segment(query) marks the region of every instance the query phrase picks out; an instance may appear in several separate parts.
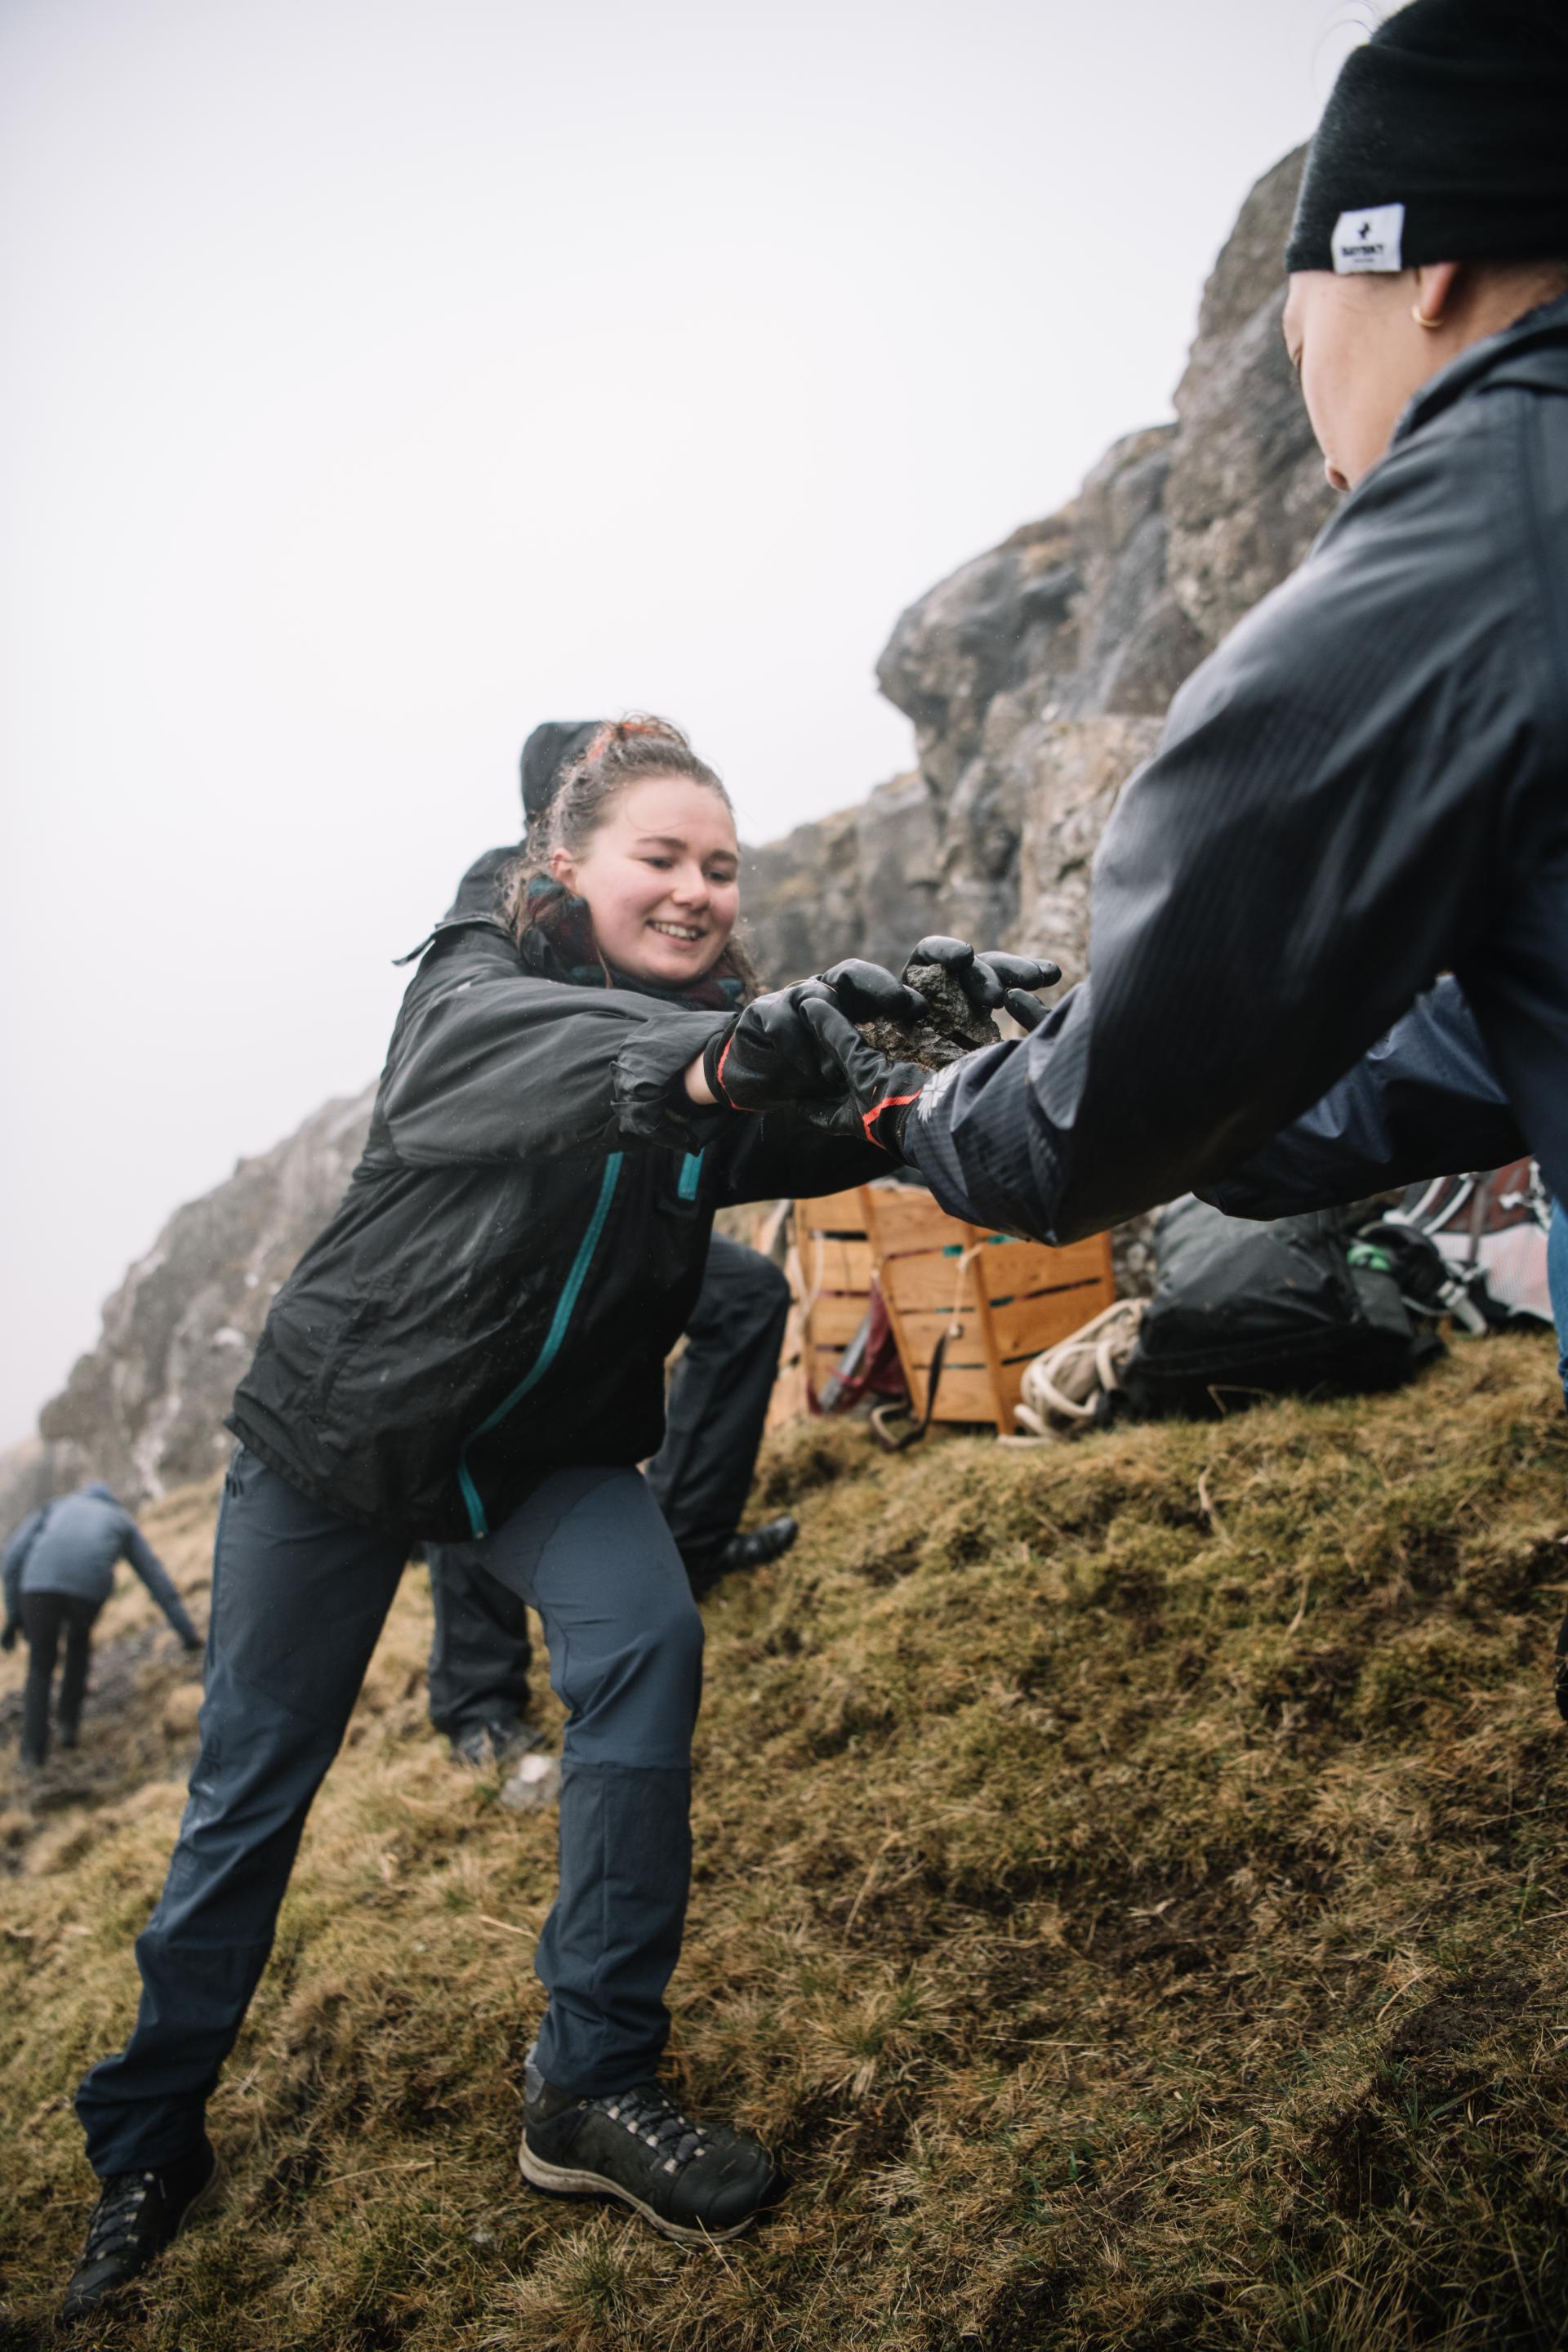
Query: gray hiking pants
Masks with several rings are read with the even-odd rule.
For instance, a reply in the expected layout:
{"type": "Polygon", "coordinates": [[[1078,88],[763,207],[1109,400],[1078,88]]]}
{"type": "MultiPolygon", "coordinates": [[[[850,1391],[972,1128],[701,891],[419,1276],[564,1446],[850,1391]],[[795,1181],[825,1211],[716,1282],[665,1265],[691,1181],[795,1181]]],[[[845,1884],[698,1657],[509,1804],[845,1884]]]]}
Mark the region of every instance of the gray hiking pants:
{"type": "MultiPolygon", "coordinates": [[[[310,1804],[338,1748],[405,1563],[402,1540],[351,1525],[300,1494],[241,1446],[229,1469],[217,1530],[200,1754],[162,1899],[136,1946],[143,1994],[128,2046],[90,2071],[76,2096],[90,2160],[99,2174],[165,2166],[200,2145],[204,2109],[260,1978],[310,1804]]],[[[689,1875],[689,1745],[700,1697],[702,1626],[679,1556],[644,1478],[628,1467],[574,1467],[555,1473],[480,1547],[486,1572],[541,1612],[555,1688],[569,1713],[563,1748],[558,1895],[537,1945],[535,1969],[550,1997],[538,2040],[546,2079],[584,2095],[625,2090],[654,2072],[668,2029],[662,1994],[679,1956],[689,1875]]]]}

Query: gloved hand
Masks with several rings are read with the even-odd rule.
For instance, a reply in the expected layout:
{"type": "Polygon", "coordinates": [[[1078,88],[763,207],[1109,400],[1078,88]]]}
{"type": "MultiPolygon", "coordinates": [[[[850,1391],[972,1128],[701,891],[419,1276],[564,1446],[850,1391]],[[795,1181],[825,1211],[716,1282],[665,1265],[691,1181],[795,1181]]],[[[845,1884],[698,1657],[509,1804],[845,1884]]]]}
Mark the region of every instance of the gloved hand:
{"type": "Polygon", "coordinates": [[[904,1127],[918,1097],[933,1074],[911,1062],[892,1061],[865,1040],[828,993],[803,994],[797,1015],[816,1038],[824,1067],[833,1073],[832,1099],[805,1105],[805,1114],[812,1123],[837,1135],[862,1136],[901,1160],[904,1127]]]}
{"type": "Polygon", "coordinates": [[[825,1064],[811,1030],[802,1023],[797,1007],[809,992],[826,997],[821,982],[808,981],[757,998],[743,1009],[728,1031],[721,1031],[709,1042],[702,1057],[702,1075],[716,1101],[736,1110],[760,1111],[788,1103],[829,1099],[839,1088],[832,1064],[825,1064]]]}
{"type": "Polygon", "coordinates": [[[16,1620],[6,1623],[0,1636],[0,1650],[8,1653],[14,1650],[18,1637],[19,1627],[16,1620]]]}
{"type": "Polygon", "coordinates": [[[205,1647],[203,1637],[196,1635],[190,1638],[182,1640],[182,1648],[186,1654],[196,1654],[202,1652],[205,1647]]]}
{"type": "Polygon", "coordinates": [[[887,1021],[904,1028],[913,1025],[929,1009],[920,992],[880,965],[854,957],[837,962],[818,976],[818,986],[829,989],[839,1008],[851,1022],[887,1021]]]}
{"type": "Polygon", "coordinates": [[[989,1013],[1003,1006],[1026,1032],[1045,1020],[1047,1010],[1028,992],[1053,985],[1062,978],[1059,967],[1047,960],[1031,959],[994,950],[977,953],[969,943],[948,935],[928,935],[918,943],[903,967],[905,982],[911,968],[922,963],[941,964],[978,1012],[989,1013]]]}

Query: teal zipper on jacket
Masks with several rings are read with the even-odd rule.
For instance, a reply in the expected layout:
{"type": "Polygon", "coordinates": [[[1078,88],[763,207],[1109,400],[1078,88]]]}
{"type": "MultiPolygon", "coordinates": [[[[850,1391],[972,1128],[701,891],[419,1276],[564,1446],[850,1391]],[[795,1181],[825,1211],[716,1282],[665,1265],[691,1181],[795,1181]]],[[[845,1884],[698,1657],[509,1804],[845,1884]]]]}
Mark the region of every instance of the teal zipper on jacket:
{"type": "Polygon", "coordinates": [[[678,1184],[678,1197],[683,1202],[690,1202],[698,1195],[704,1153],[700,1150],[696,1154],[689,1153],[684,1157],[678,1184]]]}
{"type": "Polygon", "coordinates": [[[464,1441],[459,1454],[458,1475],[474,1538],[488,1537],[489,1528],[484,1506],[467,1464],[468,1446],[494,1429],[545,1376],[561,1349],[604,1230],[625,1157],[617,1151],[607,1158],[595,1208],[577,1251],[538,1356],[525,1376],[496,1409],[464,1441]]]}

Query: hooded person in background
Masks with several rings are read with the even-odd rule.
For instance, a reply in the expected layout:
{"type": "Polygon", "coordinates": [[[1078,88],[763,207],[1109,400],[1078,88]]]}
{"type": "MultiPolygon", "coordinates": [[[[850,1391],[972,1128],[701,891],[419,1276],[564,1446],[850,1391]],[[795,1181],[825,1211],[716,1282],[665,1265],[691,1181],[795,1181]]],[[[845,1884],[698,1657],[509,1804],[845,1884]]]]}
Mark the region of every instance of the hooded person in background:
{"type": "Polygon", "coordinates": [[[1029,1035],[973,1054],[930,1081],[874,1054],[823,994],[797,1007],[838,1070],[844,1096],[828,1122],[880,1137],[957,1216],[1063,1243],[1194,1189],[1235,1213],[1263,1216],[1532,1151],[1559,1201],[1568,1186],[1568,23],[1546,0],[1412,0],[1345,62],[1311,146],[1289,249],[1284,334],[1341,508],[1297,572],[1251,613],[1174,698],[1161,751],[1123,793],[1095,861],[1089,978],[1047,1013],[1020,1010],[1029,1035]]]}
{"type": "MultiPolygon", "coordinates": [[[[669,1387],[665,1438],[646,1474],[699,1596],[727,1573],[758,1568],[782,1556],[795,1540],[796,1521],[782,1515],[746,1533],[737,1532],[754,1470],[789,1308],[789,1287],[780,1269],[756,1251],[715,1232],[710,1239],[701,1287],[669,1387]]],[[[479,1769],[534,1744],[527,1718],[531,1648],[527,1605],[487,1571],[474,1546],[431,1544],[427,1553],[436,1624],[427,1674],[431,1720],[450,1740],[454,1759],[479,1769]]],[[[525,834],[538,832],[565,766],[590,742],[598,722],[545,721],[530,732],[521,756],[521,780],[525,834]]],[[[521,844],[485,852],[464,875],[447,919],[494,911],[503,876],[523,850],[521,844]]]]}
{"type": "Polygon", "coordinates": [[[56,1722],[61,1748],[76,1748],[89,1669],[92,1626],[112,1591],[116,1563],[126,1559],[155,1601],[188,1653],[201,1648],[201,1639],[163,1567],[107,1485],[96,1481],[33,1512],[16,1532],[5,1550],[3,1571],[5,1622],[0,1645],[9,1651],[21,1630],[28,1642],[29,1662],[25,1693],[21,1755],[25,1765],[42,1767],[48,1748],[50,1696],[61,1634],[66,1645],[56,1722]]]}

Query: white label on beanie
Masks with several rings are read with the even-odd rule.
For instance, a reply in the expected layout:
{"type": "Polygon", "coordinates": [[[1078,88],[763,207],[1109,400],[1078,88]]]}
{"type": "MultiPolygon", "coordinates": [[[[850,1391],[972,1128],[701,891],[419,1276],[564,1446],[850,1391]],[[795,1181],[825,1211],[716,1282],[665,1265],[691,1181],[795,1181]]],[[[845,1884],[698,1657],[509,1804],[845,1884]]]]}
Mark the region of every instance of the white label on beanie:
{"type": "Polygon", "coordinates": [[[1334,270],[1337,274],[1398,273],[1403,268],[1402,253],[1405,205],[1393,204],[1361,211],[1342,213],[1336,223],[1331,240],[1334,270]]]}

